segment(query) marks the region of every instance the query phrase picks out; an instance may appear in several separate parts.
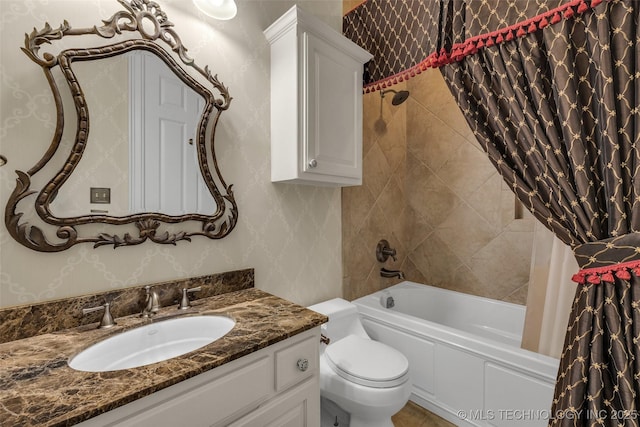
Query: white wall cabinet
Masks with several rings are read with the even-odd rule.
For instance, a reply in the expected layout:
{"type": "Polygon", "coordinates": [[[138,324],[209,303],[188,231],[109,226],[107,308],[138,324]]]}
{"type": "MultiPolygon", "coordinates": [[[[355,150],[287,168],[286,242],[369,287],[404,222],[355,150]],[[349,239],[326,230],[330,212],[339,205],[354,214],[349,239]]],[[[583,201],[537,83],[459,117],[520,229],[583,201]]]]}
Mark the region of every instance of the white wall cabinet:
{"type": "Polygon", "coordinates": [[[363,64],[372,58],[370,54],[313,16],[294,6],[263,32],[271,46],[271,181],[276,182],[288,182],[305,184],[341,186],[362,185],[362,84],[363,64]]]}
{"type": "Polygon", "coordinates": [[[319,349],[320,335],[319,327],[310,330],[162,390],[79,424],[83,427],[106,427],[110,426],[127,427],[198,426],[269,427],[320,427],[319,349]]]}

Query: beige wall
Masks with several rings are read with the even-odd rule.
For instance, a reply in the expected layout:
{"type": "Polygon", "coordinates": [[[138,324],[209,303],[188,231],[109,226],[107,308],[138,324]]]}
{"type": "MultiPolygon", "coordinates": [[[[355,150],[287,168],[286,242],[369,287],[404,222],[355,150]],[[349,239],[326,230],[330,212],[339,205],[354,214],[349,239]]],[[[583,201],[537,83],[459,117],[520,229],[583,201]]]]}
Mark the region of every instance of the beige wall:
{"type": "Polygon", "coordinates": [[[342,9],[343,11],[343,15],[345,15],[355,8],[367,0],[343,0],[343,5],[342,9]]]}
{"type": "MultiPolygon", "coordinates": [[[[262,31],[290,7],[295,1],[238,1],[238,17],[226,22],[206,18],[198,13],[189,0],[158,0],[190,53],[201,65],[208,64],[229,89],[233,99],[230,109],[223,113],[216,137],[217,154],[225,180],[233,185],[239,211],[239,221],[234,231],[221,241],[198,238],[172,246],[147,243],[134,247],[113,249],[108,247],[94,249],[89,245],[79,245],[60,253],[44,254],[27,249],[13,240],[4,227],[0,227],[0,307],[36,302],[147,283],[251,267],[256,268],[256,283],[258,287],[301,304],[309,304],[341,294],[341,209],[339,189],[270,183],[269,110],[269,50],[262,31]]],[[[95,0],[87,2],[64,0],[31,2],[3,0],[0,4],[1,33],[0,72],[0,153],[8,158],[9,164],[0,168],[0,203],[3,207],[15,184],[15,170],[25,171],[32,167],[49,145],[55,125],[55,113],[49,89],[39,67],[20,51],[26,33],[48,21],[55,28],[66,19],[73,28],[91,27],[122,8],[115,0],[95,0]]],[[[342,1],[300,1],[301,7],[317,15],[338,30],[341,26],[342,1]]],[[[27,204],[19,204],[27,219],[34,217],[33,209],[27,204]]]]}
{"type": "Polygon", "coordinates": [[[458,109],[438,70],[429,70],[394,88],[407,88],[412,94],[402,106],[392,107],[389,94],[380,107],[380,93],[366,94],[364,104],[364,183],[362,188],[343,189],[344,294],[348,298],[355,298],[394,284],[396,280],[379,278],[379,270],[382,265],[375,260],[375,247],[379,238],[386,238],[398,250],[398,262],[387,261],[386,268],[402,268],[408,279],[468,293],[525,304],[526,300],[533,233],[533,218],[525,211],[522,219],[515,219],[515,198],[486,158],[458,109]]]}

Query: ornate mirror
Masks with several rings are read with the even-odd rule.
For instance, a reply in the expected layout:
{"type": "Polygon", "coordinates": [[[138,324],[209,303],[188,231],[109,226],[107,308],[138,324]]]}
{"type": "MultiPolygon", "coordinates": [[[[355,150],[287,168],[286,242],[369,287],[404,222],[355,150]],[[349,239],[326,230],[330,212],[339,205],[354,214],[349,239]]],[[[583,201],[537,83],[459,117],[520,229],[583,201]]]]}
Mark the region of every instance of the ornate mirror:
{"type": "Polygon", "coordinates": [[[5,222],[11,236],[26,247],[43,252],[61,251],[79,243],[93,243],[94,247],[137,245],[148,240],[162,244],[173,244],[199,235],[218,240],[231,232],[237,221],[237,207],[231,187],[222,177],[214,150],[215,129],[222,111],[228,109],[231,99],[227,89],[207,67],[201,68],[189,56],[173,26],[158,4],[150,0],[117,0],[125,8],[95,27],[74,29],[66,21],[55,29],[49,25],[25,35],[24,53],[41,67],[51,89],[57,113],[55,130],[50,145],[40,160],[28,172],[17,171],[17,184],[9,199],[5,212],[5,222]],[[19,204],[34,203],[31,216],[19,211],[19,204]]]}

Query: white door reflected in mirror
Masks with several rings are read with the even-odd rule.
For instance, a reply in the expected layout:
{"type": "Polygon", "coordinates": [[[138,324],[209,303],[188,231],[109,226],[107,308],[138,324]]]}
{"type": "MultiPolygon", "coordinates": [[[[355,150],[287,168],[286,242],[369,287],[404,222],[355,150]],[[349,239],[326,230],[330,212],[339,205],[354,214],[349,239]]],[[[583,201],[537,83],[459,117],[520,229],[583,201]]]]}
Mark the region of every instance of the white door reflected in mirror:
{"type": "Polygon", "coordinates": [[[156,55],[137,51],[135,56],[129,57],[131,114],[138,116],[130,121],[130,184],[129,198],[130,214],[141,212],[160,212],[170,215],[180,215],[186,213],[210,214],[215,212],[215,203],[200,173],[195,140],[198,121],[202,114],[205,102],[201,96],[185,84],[156,55]]]}

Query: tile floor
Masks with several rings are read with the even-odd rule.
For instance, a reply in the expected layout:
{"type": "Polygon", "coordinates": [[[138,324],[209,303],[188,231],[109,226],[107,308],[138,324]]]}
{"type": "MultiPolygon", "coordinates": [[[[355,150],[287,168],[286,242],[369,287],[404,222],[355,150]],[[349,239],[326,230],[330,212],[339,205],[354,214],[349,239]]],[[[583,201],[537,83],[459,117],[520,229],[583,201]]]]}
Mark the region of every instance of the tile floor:
{"type": "Polygon", "coordinates": [[[412,402],[408,402],[402,410],[392,417],[395,427],[455,427],[455,425],[441,418],[412,402]]]}

